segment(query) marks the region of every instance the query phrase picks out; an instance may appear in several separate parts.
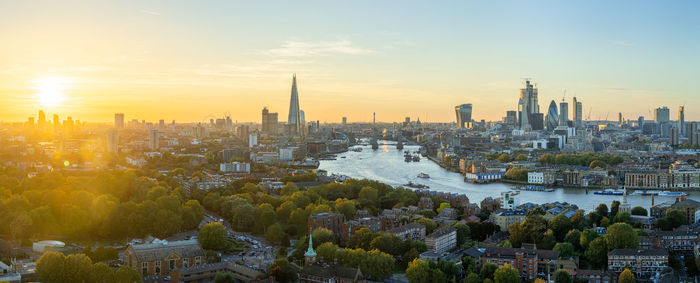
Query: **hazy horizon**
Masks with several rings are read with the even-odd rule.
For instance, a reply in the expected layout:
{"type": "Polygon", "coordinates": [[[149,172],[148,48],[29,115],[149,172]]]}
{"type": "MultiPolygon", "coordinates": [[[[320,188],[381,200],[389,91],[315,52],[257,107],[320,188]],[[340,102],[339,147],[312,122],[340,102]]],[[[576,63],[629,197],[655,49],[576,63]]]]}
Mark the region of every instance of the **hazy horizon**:
{"type": "Polygon", "coordinates": [[[551,100],[561,101],[565,89],[570,111],[573,96],[583,102],[584,119],[590,114],[590,120],[617,120],[618,111],[627,119],[651,118],[654,107],[669,106],[671,119],[675,121],[679,105],[686,105],[686,120],[700,120],[698,85],[697,75],[700,64],[700,3],[689,1],[667,3],[647,1],[539,2],[385,2],[364,1],[344,2],[309,1],[293,2],[232,2],[138,1],[104,2],[1,1],[0,6],[0,37],[5,38],[0,60],[0,121],[24,121],[42,108],[49,117],[54,113],[83,121],[111,122],[115,113],[125,113],[126,119],[199,122],[229,113],[234,121],[259,122],[263,106],[279,114],[279,121],[286,121],[293,72],[297,74],[300,105],[308,120],[339,124],[344,115],[350,123],[371,121],[373,111],[381,122],[403,121],[406,116],[426,122],[454,122],[454,105],[473,103],[473,119],[500,120],[508,110],[515,110],[524,77],[538,84],[540,112],[545,113],[551,100]]]}

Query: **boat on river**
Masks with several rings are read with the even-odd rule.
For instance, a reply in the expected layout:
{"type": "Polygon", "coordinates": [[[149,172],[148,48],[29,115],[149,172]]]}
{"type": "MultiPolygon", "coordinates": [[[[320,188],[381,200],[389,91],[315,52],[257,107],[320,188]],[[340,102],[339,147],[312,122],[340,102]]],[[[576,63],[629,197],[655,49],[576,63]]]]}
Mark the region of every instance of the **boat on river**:
{"type": "Polygon", "coordinates": [[[404,186],[412,188],[416,188],[420,189],[425,188],[429,188],[429,186],[421,184],[414,183],[411,181],[410,181],[406,184],[404,184],[404,186]]]}
{"type": "Polygon", "coordinates": [[[427,174],[422,172],[418,174],[417,177],[420,178],[429,178],[431,177],[427,174]]]}
{"type": "Polygon", "coordinates": [[[607,189],[606,190],[600,191],[595,191],[594,194],[599,195],[607,195],[622,196],[624,193],[625,192],[621,190],[607,189]]]}

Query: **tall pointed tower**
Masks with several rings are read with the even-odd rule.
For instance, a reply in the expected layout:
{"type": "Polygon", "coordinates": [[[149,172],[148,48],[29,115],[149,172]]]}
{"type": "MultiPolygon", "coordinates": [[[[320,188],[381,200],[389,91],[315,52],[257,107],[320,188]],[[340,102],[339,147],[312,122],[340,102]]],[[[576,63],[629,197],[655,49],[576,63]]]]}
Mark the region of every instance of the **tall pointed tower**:
{"type": "Polygon", "coordinates": [[[315,264],[317,254],[316,253],[313,248],[312,239],[312,235],[309,235],[309,245],[307,250],[305,254],[304,253],[305,261],[305,266],[308,266],[313,264],[314,262],[315,264]]]}
{"type": "Polygon", "coordinates": [[[288,121],[288,126],[290,130],[290,135],[301,135],[302,131],[301,119],[298,94],[296,79],[296,73],[293,76],[293,81],[292,85],[290,103],[288,121]]]}

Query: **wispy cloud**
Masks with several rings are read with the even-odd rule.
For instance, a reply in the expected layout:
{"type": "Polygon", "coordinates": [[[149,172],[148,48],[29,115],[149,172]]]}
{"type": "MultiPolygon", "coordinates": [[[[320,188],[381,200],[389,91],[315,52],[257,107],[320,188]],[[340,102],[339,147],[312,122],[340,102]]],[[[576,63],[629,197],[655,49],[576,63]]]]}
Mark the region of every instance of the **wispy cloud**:
{"type": "Polygon", "coordinates": [[[631,42],[625,41],[614,41],[613,43],[614,45],[623,46],[633,46],[635,45],[631,42]]]}
{"type": "Polygon", "coordinates": [[[159,16],[161,15],[161,13],[149,10],[142,9],[142,10],[138,11],[141,13],[150,15],[159,16]]]}
{"type": "Polygon", "coordinates": [[[303,41],[291,40],[283,43],[281,47],[269,50],[268,53],[272,55],[288,57],[319,56],[338,54],[353,55],[357,55],[373,53],[373,50],[356,46],[350,40],[324,41],[303,41]]]}

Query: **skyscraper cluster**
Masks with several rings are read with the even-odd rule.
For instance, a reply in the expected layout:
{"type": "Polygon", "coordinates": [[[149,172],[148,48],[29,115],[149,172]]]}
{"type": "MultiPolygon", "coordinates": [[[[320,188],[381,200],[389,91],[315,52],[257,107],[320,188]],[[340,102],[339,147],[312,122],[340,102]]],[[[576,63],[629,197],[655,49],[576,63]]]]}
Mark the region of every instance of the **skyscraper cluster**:
{"type": "Polygon", "coordinates": [[[526,80],[525,87],[521,89],[519,102],[518,103],[518,122],[520,129],[527,130],[532,129],[536,130],[542,123],[540,116],[532,115],[539,113],[538,94],[538,90],[531,84],[529,80],[526,80]],[[533,121],[539,117],[540,121],[533,121]]]}

